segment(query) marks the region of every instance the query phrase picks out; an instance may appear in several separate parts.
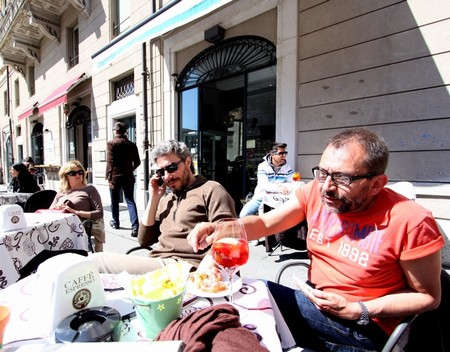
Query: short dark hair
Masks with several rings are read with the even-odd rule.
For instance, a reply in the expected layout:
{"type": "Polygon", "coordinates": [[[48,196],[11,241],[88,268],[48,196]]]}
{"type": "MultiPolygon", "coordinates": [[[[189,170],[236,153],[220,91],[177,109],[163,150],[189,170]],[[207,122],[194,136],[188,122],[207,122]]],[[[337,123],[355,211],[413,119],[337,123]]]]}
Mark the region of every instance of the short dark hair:
{"type": "Polygon", "coordinates": [[[128,128],[129,127],[125,124],[121,122],[116,122],[113,129],[119,133],[119,134],[123,136],[127,132],[128,128]]]}
{"type": "Polygon", "coordinates": [[[350,128],[352,129],[347,129],[332,137],[330,139],[327,145],[337,149],[345,147],[351,142],[355,142],[359,145],[366,151],[363,166],[370,172],[375,172],[380,174],[384,174],[388,165],[389,155],[389,151],[384,139],[375,133],[365,128],[350,128]]]}
{"type": "Polygon", "coordinates": [[[278,151],[278,147],[279,148],[285,149],[287,146],[287,144],[285,143],[274,142],[270,144],[268,152],[270,153],[274,153],[278,151]]]}

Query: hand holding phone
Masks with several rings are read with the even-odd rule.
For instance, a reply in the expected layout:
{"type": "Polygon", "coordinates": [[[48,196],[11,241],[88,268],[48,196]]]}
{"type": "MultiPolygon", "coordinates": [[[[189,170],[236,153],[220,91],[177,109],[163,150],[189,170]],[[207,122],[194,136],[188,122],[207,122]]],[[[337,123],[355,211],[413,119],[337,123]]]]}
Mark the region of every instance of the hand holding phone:
{"type": "Polygon", "coordinates": [[[162,187],[164,184],[164,179],[163,181],[162,177],[160,177],[157,179],[157,183],[159,187],[162,187]]]}
{"type": "Polygon", "coordinates": [[[300,289],[302,291],[305,293],[308,292],[313,292],[315,289],[302,280],[294,274],[292,277],[295,283],[300,289]]]}

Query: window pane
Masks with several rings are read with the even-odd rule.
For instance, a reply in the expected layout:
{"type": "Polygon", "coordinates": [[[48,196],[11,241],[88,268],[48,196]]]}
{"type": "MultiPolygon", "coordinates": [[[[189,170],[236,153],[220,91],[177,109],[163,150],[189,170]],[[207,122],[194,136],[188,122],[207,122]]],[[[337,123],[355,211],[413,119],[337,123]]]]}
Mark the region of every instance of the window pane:
{"type": "Polygon", "coordinates": [[[181,119],[182,129],[198,130],[198,89],[194,87],[194,89],[183,91],[181,97],[181,119]]]}
{"type": "Polygon", "coordinates": [[[117,35],[121,33],[127,29],[131,26],[131,21],[130,17],[131,13],[131,2],[128,0],[116,0],[115,4],[116,10],[116,14],[114,26],[114,35],[117,35]]]}

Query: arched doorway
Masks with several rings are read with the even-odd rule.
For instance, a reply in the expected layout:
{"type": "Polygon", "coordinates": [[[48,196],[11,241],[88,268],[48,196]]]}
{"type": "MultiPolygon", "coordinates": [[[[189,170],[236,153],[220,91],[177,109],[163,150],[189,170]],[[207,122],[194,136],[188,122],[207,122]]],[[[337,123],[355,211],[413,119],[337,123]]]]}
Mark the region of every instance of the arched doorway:
{"type": "Polygon", "coordinates": [[[176,88],[179,93],[180,109],[179,113],[181,138],[193,151],[195,165],[199,173],[210,179],[220,182],[229,192],[235,200],[237,211],[241,208],[241,200],[255,187],[257,165],[261,162],[268,146],[275,138],[276,67],[276,50],[274,44],[263,38],[255,36],[241,36],[227,39],[205,50],[192,59],[179,75],[176,88]]]}
{"type": "Polygon", "coordinates": [[[91,115],[90,107],[83,105],[75,107],[69,115],[66,123],[66,127],[68,130],[68,156],[69,160],[76,159],[80,161],[88,172],[88,182],[92,183],[92,159],[91,161],[92,150],[91,115]]]}
{"type": "Polygon", "coordinates": [[[31,156],[36,164],[43,164],[44,160],[43,143],[43,124],[39,122],[34,125],[31,136],[31,156]]]}

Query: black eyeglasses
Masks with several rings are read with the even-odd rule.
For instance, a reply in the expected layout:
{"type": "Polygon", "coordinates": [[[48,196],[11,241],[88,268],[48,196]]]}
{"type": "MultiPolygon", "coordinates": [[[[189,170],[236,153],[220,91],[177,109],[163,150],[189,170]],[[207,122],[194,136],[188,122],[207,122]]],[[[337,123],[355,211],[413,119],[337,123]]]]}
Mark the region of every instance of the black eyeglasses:
{"type": "Polygon", "coordinates": [[[78,170],[76,171],[71,171],[66,173],[66,175],[70,176],[83,175],[84,175],[84,171],[82,170],[78,170]]]}
{"type": "Polygon", "coordinates": [[[162,177],[164,176],[166,171],[169,173],[173,173],[177,171],[178,169],[178,165],[185,160],[182,159],[177,162],[174,162],[163,168],[158,169],[155,171],[158,176],[162,177]]]}
{"type": "Polygon", "coordinates": [[[286,151],[282,151],[284,152],[274,152],[271,154],[276,155],[286,155],[289,153],[286,151]]]}
{"type": "Polygon", "coordinates": [[[353,181],[360,179],[370,178],[379,175],[379,173],[370,173],[362,175],[354,176],[344,173],[334,172],[336,173],[329,173],[324,169],[317,166],[312,168],[312,172],[315,179],[319,180],[321,182],[325,182],[328,176],[330,176],[332,181],[336,184],[339,185],[349,186],[353,181]]]}

